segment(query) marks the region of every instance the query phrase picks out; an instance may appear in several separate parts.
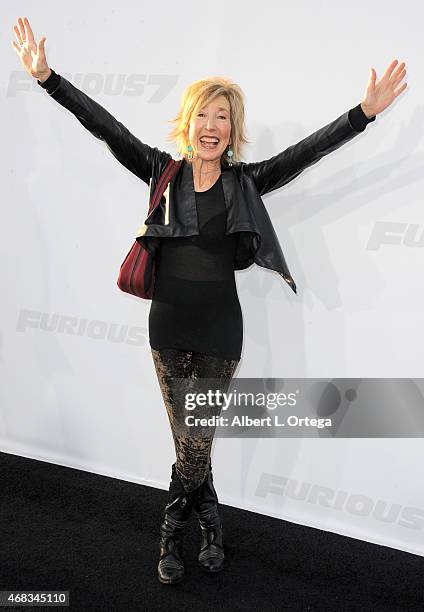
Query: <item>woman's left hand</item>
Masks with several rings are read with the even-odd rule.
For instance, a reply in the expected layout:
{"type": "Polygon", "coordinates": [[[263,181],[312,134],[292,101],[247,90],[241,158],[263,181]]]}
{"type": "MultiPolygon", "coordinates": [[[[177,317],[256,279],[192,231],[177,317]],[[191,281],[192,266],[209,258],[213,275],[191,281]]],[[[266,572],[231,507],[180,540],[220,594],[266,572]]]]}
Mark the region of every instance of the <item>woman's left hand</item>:
{"type": "Polygon", "coordinates": [[[361,105],[362,108],[367,117],[371,117],[380,113],[388,107],[394,100],[407,86],[406,82],[399,87],[398,86],[406,74],[405,65],[403,61],[394,72],[394,70],[398,62],[396,59],[389,66],[380,80],[376,83],[376,71],[372,67],[370,76],[361,105]]]}

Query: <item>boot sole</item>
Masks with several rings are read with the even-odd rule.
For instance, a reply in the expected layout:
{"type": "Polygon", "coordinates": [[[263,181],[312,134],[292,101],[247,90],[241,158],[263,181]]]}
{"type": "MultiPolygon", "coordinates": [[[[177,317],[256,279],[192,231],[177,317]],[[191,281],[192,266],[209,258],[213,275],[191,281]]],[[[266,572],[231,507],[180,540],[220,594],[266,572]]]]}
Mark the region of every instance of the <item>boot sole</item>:
{"type": "Polygon", "coordinates": [[[170,585],[177,584],[183,581],[184,577],[183,575],[181,578],[180,578],[172,580],[168,580],[162,579],[158,574],[158,577],[159,581],[163,584],[168,584],[170,585]]]}
{"type": "Polygon", "coordinates": [[[198,566],[203,569],[203,571],[207,572],[208,573],[217,573],[223,570],[225,566],[224,565],[218,568],[214,569],[209,569],[204,566],[199,562],[198,561],[198,566]]]}

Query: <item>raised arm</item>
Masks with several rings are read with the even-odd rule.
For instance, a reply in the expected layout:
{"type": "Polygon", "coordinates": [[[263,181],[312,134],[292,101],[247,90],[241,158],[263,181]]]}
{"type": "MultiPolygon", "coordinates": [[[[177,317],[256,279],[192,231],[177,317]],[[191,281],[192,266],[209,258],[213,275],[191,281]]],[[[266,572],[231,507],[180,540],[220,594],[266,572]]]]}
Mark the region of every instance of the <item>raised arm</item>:
{"type": "Polygon", "coordinates": [[[406,73],[406,65],[404,61],[396,68],[397,60],[393,60],[384,73],[381,79],[377,81],[375,68],[370,68],[370,75],[361,103],[338,118],[284,151],[265,161],[243,164],[242,170],[253,178],[261,195],[279,188],[292,180],[308,167],[316,163],[323,157],[351,140],[365,129],[368,123],[375,120],[376,115],[384,111],[406,88],[406,83],[400,84],[406,73]]]}
{"type": "Polygon", "coordinates": [[[302,140],[269,159],[263,161],[244,164],[243,171],[252,177],[261,195],[265,194],[281,187],[296,178],[302,171],[316,163],[323,157],[351,140],[360,133],[364,131],[367,124],[375,120],[375,116],[368,118],[359,105],[345,113],[338,118],[302,140]]]}
{"type": "Polygon", "coordinates": [[[74,114],[80,123],[97,138],[103,141],[118,161],[141,179],[148,185],[155,168],[159,171],[171,157],[171,155],[154,147],[149,146],[135,136],[120,122],[111,115],[108,111],[86,94],[77,88],[62,76],[51,70],[51,74],[44,82],[38,81],[39,85],[44,88],[51,97],[74,114]]]}
{"type": "Polygon", "coordinates": [[[46,38],[42,37],[37,44],[28,20],[19,18],[14,28],[17,40],[11,42],[28,74],[37,79],[38,84],[45,89],[49,95],[64,107],[74,114],[80,123],[97,138],[105,142],[109,149],[118,161],[141,179],[148,185],[153,174],[159,174],[171,158],[170,154],[142,142],[104,108],[62,76],[54,72],[47,64],[44,45],[46,38]]]}

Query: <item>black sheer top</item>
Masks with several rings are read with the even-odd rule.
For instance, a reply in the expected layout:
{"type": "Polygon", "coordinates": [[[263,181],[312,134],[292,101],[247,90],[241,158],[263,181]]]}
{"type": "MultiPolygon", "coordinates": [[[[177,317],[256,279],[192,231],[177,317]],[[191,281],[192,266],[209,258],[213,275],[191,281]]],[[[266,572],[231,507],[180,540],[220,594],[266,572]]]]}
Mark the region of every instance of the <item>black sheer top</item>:
{"type": "Polygon", "coordinates": [[[153,299],[149,316],[149,333],[151,346],[156,349],[165,347],[191,350],[230,359],[240,359],[241,355],[243,327],[241,309],[237,293],[234,272],[234,259],[238,233],[226,235],[226,210],[221,175],[213,186],[205,192],[195,192],[200,234],[196,236],[161,238],[153,299]]]}

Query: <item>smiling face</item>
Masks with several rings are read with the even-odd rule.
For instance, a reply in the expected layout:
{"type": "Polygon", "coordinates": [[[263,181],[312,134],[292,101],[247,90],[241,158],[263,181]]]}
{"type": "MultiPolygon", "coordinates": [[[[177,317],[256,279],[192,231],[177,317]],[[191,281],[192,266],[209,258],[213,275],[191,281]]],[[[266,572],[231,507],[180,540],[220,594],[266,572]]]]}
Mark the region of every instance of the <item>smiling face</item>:
{"type": "Polygon", "coordinates": [[[212,161],[220,158],[230,142],[231,129],[230,112],[230,105],[228,99],[222,95],[216,98],[203,108],[198,111],[196,116],[192,116],[189,126],[189,139],[190,143],[193,147],[195,156],[205,161],[212,161]]]}

